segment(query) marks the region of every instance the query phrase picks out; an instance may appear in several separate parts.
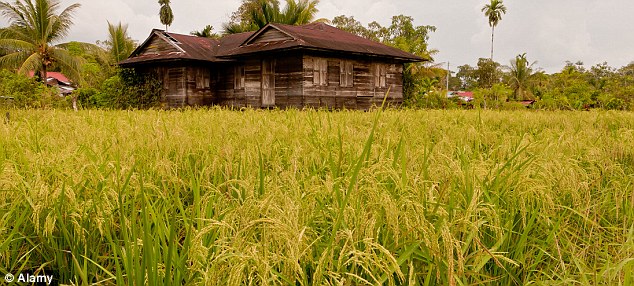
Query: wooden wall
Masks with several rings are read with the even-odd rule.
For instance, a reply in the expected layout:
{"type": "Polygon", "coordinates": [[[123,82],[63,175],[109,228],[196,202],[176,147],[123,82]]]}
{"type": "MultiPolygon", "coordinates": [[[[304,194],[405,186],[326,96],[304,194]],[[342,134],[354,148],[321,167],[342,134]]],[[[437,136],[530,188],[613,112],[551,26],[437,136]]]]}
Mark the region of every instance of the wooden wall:
{"type": "MultiPolygon", "coordinates": [[[[263,58],[251,58],[238,63],[224,64],[218,70],[218,83],[215,87],[215,103],[222,106],[238,107],[250,107],[257,108],[268,107],[262,105],[262,62],[263,58]],[[239,89],[234,89],[235,77],[235,65],[240,65],[244,66],[245,76],[245,83],[243,88],[239,89]]],[[[274,61],[275,106],[280,108],[293,107],[302,108],[302,95],[303,71],[302,66],[303,60],[301,54],[292,54],[284,57],[268,57],[263,59],[274,61]]]]}
{"type": "Polygon", "coordinates": [[[341,57],[305,55],[303,60],[304,78],[303,84],[304,106],[319,108],[333,108],[340,109],[342,108],[367,110],[374,105],[381,106],[383,99],[389,88],[388,103],[398,105],[402,103],[403,99],[403,65],[400,63],[394,63],[386,61],[362,59],[350,59],[341,57]],[[342,59],[353,63],[353,85],[346,87],[340,86],[340,67],[342,59]],[[314,81],[315,68],[314,61],[324,58],[327,62],[327,84],[323,85],[315,84],[314,81]],[[375,87],[374,68],[374,64],[381,64],[386,66],[386,87],[375,87]]]}
{"type": "MultiPolygon", "coordinates": [[[[399,63],[367,59],[348,59],[342,57],[291,53],[283,56],[268,56],[265,60],[274,62],[274,106],[281,108],[302,108],[306,107],[336,109],[359,109],[366,110],[374,106],[380,106],[389,87],[388,104],[399,105],[403,102],[403,65],[399,63]],[[340,85],[340,67],[342,60],[349,61],[353,63],[353,85],[345,87],[340,85]],[[314,82],[315,70],[315,61],[326,61],[327,73],[321,75],[328,79],[320,84],[314,82]],[[377,87],[375,69],[378,63],[385,67],[385,87],[377,87]]],[[[262,68],[263,58],[252,57],[240,62],[209,64],[187,62],[158,64],[150,68],[158,72],[163,80],[164,85],[163,104],[168,107],[177,107],[207,105],[218,105],[239,108],[243,107],[268,108],[262,104],[262,68]],[[236,66],[242,66],[244,70],[244,84],[237,89],[235,85],[235,74],[236,66]]]]}
{"type": "Polygon", "coordinates": [[[178,64],[167,63],[159,65],[145,65],[136,68],[138,73],[147,74],[157,74],[159,78],[163,81],[163,93],[161,97],[161,104],[167,107],[175,107],[194,106],[209,105],[213,104],[214,93],[212,87],[213,81],[212,79],[213,69],[210,65],[194,64],[178,64]]]}

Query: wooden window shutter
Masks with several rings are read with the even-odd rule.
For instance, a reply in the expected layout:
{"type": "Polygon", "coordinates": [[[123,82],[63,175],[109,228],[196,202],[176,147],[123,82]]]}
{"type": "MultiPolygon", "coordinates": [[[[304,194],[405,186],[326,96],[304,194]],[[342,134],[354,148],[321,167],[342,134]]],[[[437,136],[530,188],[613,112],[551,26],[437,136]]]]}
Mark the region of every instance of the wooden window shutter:
{"type": "Polygon", "coordinates": [[[374,64],[373,68],[374,68],[373,72],[374,78],[374,86],[376,87],[380,87],[380,64],[374,64]]]}
{"type": "Polygon", "coordinates": [[[322,59],[320,62],[320,80],[321,78],[320,84],[323,85],[327,85],[328,81],[328,77],[327,73],[328,69],[328,63],[327,59],[322,59]]]}
{"type": "Polygon", "coordinates": [[[354,86],[354,79],[353,62],[349,61],[347,61],[345,66],[346,68],[346,86],[350,86],[348,87],[354,86]]]}
{"type": "Polygon", "coordinates": [[[315,58],[314,60],[313,58],[313,83],[316,85],[320,85],[321,80],[320,79],[321,75],[320,70],[320,63],[319,59],[315,58]]]}
{"type": "Polygon", "coordinates": [[[385,87],[387,86],[386,81],[387,70],[387,66],[382,64],[381,66],[380,64],[380,85],[381,87],[385,87]]]}
{"type": "Polygon", "coordinates": [[[340,85],[343,87],[350,87],[354,85],[354,81],[353,62],[349,61],[341,61],[340,66],[340,85]]]}
{"type": "Polygon", "coordinates": [[[313,62],[313,83],[316,85],[327,85],[327,67],[328,69],[327,59],[314,59],[313,62]]]}
{"type": "Polygon", "coordinates": [[[243,89],[245,85],[245,71],[244,66],[236,66],[234,69],[234,89],[243,89]]]}
{"type": "Polygon", "coordinates": [[[340,61],[340,86],[344,87],[347,86],[346,79],[346,70],[345,66],[346,62],[344,61],[340,61]]]}

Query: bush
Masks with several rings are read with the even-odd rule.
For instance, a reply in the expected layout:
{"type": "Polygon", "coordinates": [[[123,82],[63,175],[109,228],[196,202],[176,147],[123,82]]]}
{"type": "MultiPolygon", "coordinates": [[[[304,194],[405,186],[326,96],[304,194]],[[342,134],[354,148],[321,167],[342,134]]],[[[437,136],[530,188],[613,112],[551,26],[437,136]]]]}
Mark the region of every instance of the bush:
{"type": "Polygon", "coordinates": [[[119,69],[115,75],[105,80],[99,89],[89,88],[78,89],[76,94],[81,105],[86,108],[126,109],[147,109],[159,106],[162,89],[162,82],[154,75],[140,75],[131,69],[119,69]]]}
{"type": "Polygon", "coordinates": [[[490,88],[484,88],[478,89],[474,91],[474,99],[473,104],[474,106],[486,109],[500,109],[504,108],[513,92],[509,87],[503,84],[495,84],[490,88]]]}
{"type": "Polygon", "coordinates": [[[70,101],[64,97],[59,95],[58,89],[48,87],[44,84],[26,76],[17,74],[3,68],[0,72],[0,96],[6,97],[0,101],[0,106],[6,106],[20,108],[70,108],[70,101]]]}
{"type": "Polygon", "coordinates": [[[449,109],[458,107],[459,103],[447,97],[444,93],[444,91],[433,90],[423,94],[423,93],[410,97],[406,102],[406,106],[414,108],[437,109],[449,109]]]}

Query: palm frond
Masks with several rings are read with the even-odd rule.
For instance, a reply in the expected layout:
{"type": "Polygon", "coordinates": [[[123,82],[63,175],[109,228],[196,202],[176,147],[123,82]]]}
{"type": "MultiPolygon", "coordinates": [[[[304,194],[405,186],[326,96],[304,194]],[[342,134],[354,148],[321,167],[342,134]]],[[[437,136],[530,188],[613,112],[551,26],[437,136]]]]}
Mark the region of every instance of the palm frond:
{"type": "Polygon", "coordinates": [[[31,43],[16,39],[15,39],[0,37],[0,47],[1,47],[9,51],[31,51],[35,50],[35,46],[31,43]]]}
{"type": "Polygon", "coordinates": [[[28,51],[15,51],[1,57],[0,58],[0,67],[5,68],[12,70],[18,70],[21,66],[33,53],[32,53],[28,51]]]}
{"type": "Polygon", "coordinates": [[[73,23],[73,15],[76,9],[80,8],[80,4],[76,3],[66,8],[57,16],[53,17],[54,21],[51,24],[50,33],[51,31],[51,36],[50,40],[53,42],[61,39],[67,36],[73,23]]]}
{"type": "Polygon", "coordinates": [[[20,74],[27,75],[31,71],[40,71],[43,64],[43,60],[41,56],[37,53],[33,53],[33,54],[28,55],[28,57],[23,61],[18,69],[18,73],[20,74]]]}
{"type": "Polygon", "coordinates": [[[55,59],[56,64],[60,66],[68,77],[75,82],[78,83],[82,82],[81,73],[81,68],[84,62],[82,58],[71,55],[67,50],[55,47],[52,47],[50,50],[51,57],[55,59]]]}
{"type": "Polygon", "coordinates": [[[114,25],[108,22],[108,33],[109,31],[108,40],[104,43],[108,46],[111,59],[115,62],[121,61],[127,58],[133,51],[135,47],[133,40],[129,36],[127,30],[129,25],[125,25],[120,22],[116,25],[114,25]]]}

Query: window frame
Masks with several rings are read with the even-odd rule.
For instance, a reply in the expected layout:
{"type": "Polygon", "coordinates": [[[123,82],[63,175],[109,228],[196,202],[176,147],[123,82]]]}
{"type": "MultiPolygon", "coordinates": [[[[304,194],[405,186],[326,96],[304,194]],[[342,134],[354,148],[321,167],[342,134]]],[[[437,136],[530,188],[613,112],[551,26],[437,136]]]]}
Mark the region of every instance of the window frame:
{"type": "Polygon", "coordinates": [[[234,89],[238,90],[246,88],[245,87],[245,77],[246,79],[245,66],[243,65],[238,65],[234,66],[234,89]]]}
{"type": "Polygon", "coordinates": [[[313,84],[317,86],[328,86],[328,60],[325,58],[316,58],[314,59],[313,60],[313,84]]]}
{"type": "Polygon", "coordinates": [[[377,88],[386,88],[387,86],[387,65],[385,64],[379,63],[375,63],[374,66],[374,87],[377,88]]]}
{"type": "Polygon", "coordinates": [[[340,62],[340,86],[343,87],[354,87],[354,62],[349,60],[343,60],[341,61],[340,62]]]}

